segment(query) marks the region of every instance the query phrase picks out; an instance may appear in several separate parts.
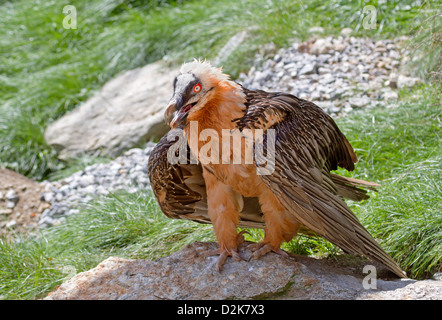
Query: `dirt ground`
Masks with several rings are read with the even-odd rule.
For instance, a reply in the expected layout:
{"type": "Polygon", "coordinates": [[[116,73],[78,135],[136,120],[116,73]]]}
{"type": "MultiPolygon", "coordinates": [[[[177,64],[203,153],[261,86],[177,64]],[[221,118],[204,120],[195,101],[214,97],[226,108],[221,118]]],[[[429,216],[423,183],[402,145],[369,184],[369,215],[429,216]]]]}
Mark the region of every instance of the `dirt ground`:
{"type": "Polygon", "coordinates": [[[0,168],[0,237],[4,236],[8,237],[14,233],[19,233],[25,235],[33,230],[35,230],[42,212],[50,205],[40,200],[41,195],[44,189],[40,184],[12,171],[6,169],[0,168]],[[18,197],[18,200],[13,208],[8,208],[8,201],[6,197],[7,192],[12,189],[15,191],[18,197]]]}

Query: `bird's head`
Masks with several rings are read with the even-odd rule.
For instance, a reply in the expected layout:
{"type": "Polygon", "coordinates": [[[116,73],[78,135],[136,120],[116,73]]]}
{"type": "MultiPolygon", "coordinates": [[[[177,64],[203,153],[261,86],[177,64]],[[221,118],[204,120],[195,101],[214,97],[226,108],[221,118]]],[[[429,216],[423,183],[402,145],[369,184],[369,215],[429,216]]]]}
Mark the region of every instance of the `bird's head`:
{"type": "Polygon", "coordinates": [[[165,121],[169,124],[171,128],[176,128],[185,125],[189,115],[203,108],[206,104],[212,98],[221,82],[229,80],[229,76],[223,73],[220,68],[214,68],[209,62],[203,61],[195,60],[192,62],[183,64],[180,70],[180,74],[174,79],[174,90],[173,95],[167,107],[164,115],[165,121]]]}

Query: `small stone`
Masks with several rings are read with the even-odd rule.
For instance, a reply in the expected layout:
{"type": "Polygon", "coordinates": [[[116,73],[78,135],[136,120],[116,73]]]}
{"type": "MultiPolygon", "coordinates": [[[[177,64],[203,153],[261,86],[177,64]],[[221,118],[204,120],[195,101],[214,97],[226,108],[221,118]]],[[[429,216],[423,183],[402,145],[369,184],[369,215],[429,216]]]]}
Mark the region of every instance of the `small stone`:
{"type": "Polygon", "coordinates": [[[0,209],[0,215],[8,215],[13,213],[13,210],[9,209],[0,209]]]}
{"type": "Polygon", "coordinates": [[[12,229],[16,227],[17,225],[17,224],[16,220],[13,219],[11,220],[6,223],[6,227],[12,229]]]}
{"type": "Polygon", "coordinates": [[[289,63],[285,65],[284,64],[284,69],[291,70],[291,69],[295,69],[297,68],[297,64],[293,62],[292,62],[290,63],[289,63]]]}
{"type": "Polygon", "coordinates": [[[353,29],[349,28],[343,28],[340,33],[342,36],[346,37],[350,36],[350,35],[353,31],[353,29]]]}
{"type": "Polygon", "coordinates": [[[401,75],[398,76],[397,85],[399,89],[402,89],[406,87],[409,88],[411,88],[422,82],[419,78],[411,77],[406,76],[401,74],[401,75]]]}
{"type": "Polygon", "coordinates": [[[302,67],[298,74],[301,75],[307,75],[315,73],[315,65],[313,64],[307,64],[302,67]]]}
{"type": "Polygon", "coordinates": [[[60,188],[60,192],[63,196],[67,196],[68,195],[70,190],[70,186],[67,184],[68,185],[64,185],[60,188]]]}
{"type": "Polygon", "coordinates": [[[96,194],[101,195],[105,195],[109,194],[109,191],[104,188],[103,186],[99,185],[96,190],[96,194]]]}
{"type": "Polygon", "coordinates": [[[79,186],[83,188],[95,183],[95,179],[94,176],[90,175],[85,175],[79,178],[79,186]]]}
{"type": "Polygon", "coordinates": [[[61,193],[57,193],[55,197],[55,200],[59,202],[63,200],[63,194],[61,193]]]}
{"type": "Polygon", "coordinates": [[[50,192],[45,192],[41,195],[40,200],[48,203],[52,202],[53,198],[54,198],[52,193],[50,192]]]}
{"type": "Polygon", "coordinates": [[[313,26],[315,27],[311,27],[308,31],[310,33],[316,34],[317,33],[324,33],[325,31],[323,27],[317,26],[313,26]]]}
{"type": "Polygon", "coordinates": [[[338,43],[334,45],[333,48],[336,51],[341,52],[345,50],[346,49],[346,45],[343,43],[338,43]]]}
{"type": "Polygon", "coordinates": [[[94,185],[90,185],[88,186],[82,190],[84,193],[91,194],[95,194],[96,192],[96,187],[94,185]]]}
{"type": "Polygon", "coordinates": [[[352,107],[361,108],[366,106],[370,103],[370,99],[368,97],[364,96],[362,97],[353,97],[349,99],[349,102],[352,107]]]}
{"type": "Polygon", "coordinates": [[[9,201],[16,203],[19,201],[19,197],[15,191],[16,190],[10,189],[6,192],[5,198],[9,201]]]}
{"type": "Polygon", "coordinates": [[[433,277],[434,280],[442,280],[442,272],[438,272],[434,274],[433,277]]]}
{"type": "Polygon", "coordinates": [[[311,53],[318,55],[327,53],[331,48],[331,46],[329,42],[325,39],[319,39],[318,38],[311,48],[311,53]]]}
{"type": "Polygon", "coordinates": [[[318,70],[319,75],[322,75],[331,73],[331,70],[329,68],[325,67],[319,67],[318,70]]]}
{"type": "Polygon", "coordinates": [[[400,59],[400,55],[398,51],[394,50],[390,50],[389,53],[389,57],[396,60],[400,59]]]}
{"type": "Polygon", "coordinates": [[[9,209],[13,209],[16,205],[16,203],[12,201],[7,201],[6,204],[6,208],[9,209]]]}
{"type": "Polygon", "coordinates": [[[340,108],[339,107],[335,105],[331,105],[329,108],[329,112],[332,113],[337,113],[342,109],[340,108]]]}
{"type": "Polygon", "coordinates": [[[75,209],[70,209],[67,214],[70,215],[78,214],[80,211],[81,210],[75,209]]]}
{"type": "Polygon", "coordinates": [[[385,90],[383,94],[383,98],[385,101],[392,102],[397,101],[398,97],[398,93],[396,91],[390,90],[385,90]]]}

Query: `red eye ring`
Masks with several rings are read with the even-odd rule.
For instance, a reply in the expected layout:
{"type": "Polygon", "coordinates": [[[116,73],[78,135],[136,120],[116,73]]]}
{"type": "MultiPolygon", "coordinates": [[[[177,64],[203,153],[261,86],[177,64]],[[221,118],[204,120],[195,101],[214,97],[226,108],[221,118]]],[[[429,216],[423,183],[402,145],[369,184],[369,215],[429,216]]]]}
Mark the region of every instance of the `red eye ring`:
{"type": "Polygon", "coordinates": [[[201,84],[196,84],[193,88],[193,92],[196,93],[200,92],[202,88],[201,84]]]}

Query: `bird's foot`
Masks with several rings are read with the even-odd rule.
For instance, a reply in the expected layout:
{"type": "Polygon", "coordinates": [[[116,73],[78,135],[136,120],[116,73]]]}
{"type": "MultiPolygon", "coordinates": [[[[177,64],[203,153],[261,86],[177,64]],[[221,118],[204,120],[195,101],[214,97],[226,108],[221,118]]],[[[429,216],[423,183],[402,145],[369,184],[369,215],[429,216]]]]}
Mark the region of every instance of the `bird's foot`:
{"type": "Polygon", "coordinates": [[[221,272],[223,268],[225,262],[227,258],[227,257],[231,256],[232,257],[237,261],[245,260],[239,255],[239,254],[236,249],[232,249],[228,250],[229,249],[223,249],[219,254],[219,256],[216,263],[216,270],[219,272],[221,272]]]}
{"type": "Polygon", "coordinates": [[[260,243],[255,243],[248,246],[248,247],[253,253],[252,255],[254,259],[257,259],[262,256],[272,251],[282,256],[288,257],[288,253],[287,253],[278,247],[273,246],[270,244],[266,242],[258,242],[260,243]]]}
{"type": "MultiPolygon", "coordinates": [[[[227,258],[227,257],[231,256],[232,257],[237,261],[246,260],[238,253],[237,248],[231,248],[229,249],[217,249],[206,252],[205,256],[214,256],[219,255],[219,256],[216,263],[216,268],[218,272],[222,271],[223,266],[227,258]]],[[[236,241],[238,246],[244,242],[244,238],[243,234],[249,232],[245,231],[241,231],[237,236],[237,237],[236,241]]]]}

